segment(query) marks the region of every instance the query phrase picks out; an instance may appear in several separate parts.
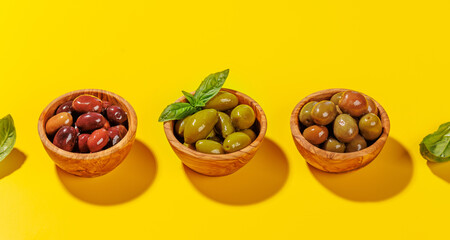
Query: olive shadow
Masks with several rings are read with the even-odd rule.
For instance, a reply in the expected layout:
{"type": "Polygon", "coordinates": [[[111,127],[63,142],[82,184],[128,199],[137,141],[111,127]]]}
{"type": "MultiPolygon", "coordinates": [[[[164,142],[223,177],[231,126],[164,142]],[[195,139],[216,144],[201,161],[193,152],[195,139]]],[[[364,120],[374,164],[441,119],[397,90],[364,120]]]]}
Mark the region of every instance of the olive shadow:
{"type": "Polygon", "coordinates": [[[68,173],[56,167],[57,174],[61,182],[64,186],[72,195],[81,200],[90,203],[100,205],[111,205],[123,203],[131,200],[137,197],[147,190],[153,182],[155,178],[157,170],[157,165],[155,157],[151,150],[145,144],[138,140],[136,140],[131,149],[130,153],[118,167],[106,175],[94,178],[88,178],[78,177],[68,173]]]}
{"type": "Polygon", "coordinates": [[[27,157],[24,153],[16,148],[13,148],[13,149],[7,157],[0,162],[0,179],[1,179],[11,174],[22,166],[25,161],[27,157]]]}
{"type": "Polygon", "coordinates": [[[272,141],[266,138],[252,160],[236,172],[230,175],[219,177],[211,177],[198,174],[183,164],[186,175],[195,188],[204,195],[211,199],[221,203],[233,205],[247,205],[256,203],[267,199],[276,194],[284,185],[288,177],[289,169],[287,158],[281,148],[272,141]]]}
{"type": "Polygon", "coordinates": [[[396,140],[390,137],[387,141],[383,149],[376,159],[365,167],[351,172],[335,174],[336,173],[326,173],[316,169],[308,164],[308,166],[314,177],[324,186],[329,190],[339,196],[354,201],[381,201],[392,197],[401,192],[409,183],[412,177],[413,169],[412,158],[404,146],[396,140]]]}
{"type": "Polygon", "coordinates": [[[446,162],[438,163],[427,161],[427,165],[428,167],[434,175],[435,175],[448,183],[450,183],[450,162],[446,162]]]}

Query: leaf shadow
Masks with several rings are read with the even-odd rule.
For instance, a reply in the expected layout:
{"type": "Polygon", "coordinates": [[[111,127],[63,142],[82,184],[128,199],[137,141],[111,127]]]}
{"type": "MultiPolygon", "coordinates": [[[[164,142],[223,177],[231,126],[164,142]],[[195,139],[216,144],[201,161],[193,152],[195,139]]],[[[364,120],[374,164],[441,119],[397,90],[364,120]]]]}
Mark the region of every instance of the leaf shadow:
{"type": "Polygon", "coordinates": [[[4,160],[0,162],[0,179],[1,179],[11,174],[20,168],[24,163],[27,157],[24,153],[16,148],[13,148],[13,149],[10,153],[4,160]]]}

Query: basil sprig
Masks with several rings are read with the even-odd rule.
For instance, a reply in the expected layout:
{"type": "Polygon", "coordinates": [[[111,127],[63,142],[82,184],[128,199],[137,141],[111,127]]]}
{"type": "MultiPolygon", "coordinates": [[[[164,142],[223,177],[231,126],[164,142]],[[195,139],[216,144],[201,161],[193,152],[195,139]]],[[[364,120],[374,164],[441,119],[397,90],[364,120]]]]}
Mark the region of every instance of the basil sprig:
{"type": "Polygon", "coordinates": [[[163,122],[173,120],[179,120],[184,118],[192,114],[201,110],[209,100],[215,96],[220,90],[224,84],[227,77],[229,73],[229,69],[219,72],[211,74],[204,79],[198,88],[193,95],[185,91],[182,91],[183,95],[185,96],[189,103],[173,103],[167,106],[161,114],[158,121],[163,122]]]}
{"type": "Polygon", "coordinates": [[[428,160],[434,162],[443,162],[450,161],[450,121],[441,125],[436,132],[433,133],[426,136],[420,144],[420,151],[423,157],[428,160]]]}
{"type": "Polygon", "coordinates": [[[16,140],[16,133],[13,119],[10,114],[4,117],[4,118],[0,119],[0,162],[9,155],[13,148],[16,140]]]}

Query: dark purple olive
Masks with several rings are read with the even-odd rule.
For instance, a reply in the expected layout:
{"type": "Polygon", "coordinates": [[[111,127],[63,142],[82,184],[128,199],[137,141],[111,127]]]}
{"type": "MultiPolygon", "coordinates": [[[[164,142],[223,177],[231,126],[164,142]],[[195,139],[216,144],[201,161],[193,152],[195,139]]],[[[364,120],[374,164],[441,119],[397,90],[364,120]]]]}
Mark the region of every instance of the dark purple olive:
{"type": "Polygon", "coordinates": [[[67,113],[72,114],[73,110],[72,105],[73,101],[68,101],[60,105],[56,111],[56,114],[54,115],[58,114],[62,112],[69,112],[67,113]]]}
{"type": "Polygon", "coordinates": [[[77,139],[77,133],[74,127],[68,126],[62,126],[58,131],[55,136],[53,140],[53,144],[58,147],[69,152],[72,151],[76,143],[77,139]]]}
{"type": "Polygon", "coordinates": [[[82,153],[89,153],[90,151],[87,144],[88,139],[90,135],[91,134],[82,134],[78,136],[78,150],[82,153]]]}
{"type": "Polygon", "coordinates": [[[102,109],[102,102],[99,98],[89,95],[81,95],[74,100],[72,106],[74,110],[80,113],[95,112],[101,113],[102,109]]]}
{"type": "Polygon", "coordinates": [[[101,150],[108,144],[109,140],[109,138],[108,131],[103,128],[95,130],[90,136],[89,136],[87,141],[87,145],[91,153],[92,152],[97,152],[101,150]]]}
{"type": "Polygon", "coordinates": [[[111,140],[111,142],[113,146],[117,144],[120,140],[124,138],[127,132],[127,129],[122,125],[118,125],[113,127],[112,127],[108,129],[109,136],[111,140]]]}
{"type": "Polygon", "coordinates": [[[77,128],[79,128],[81,132],[85,132],[90,131],[104,127],[107,121],[100,113],[92,112],[87,112],[89,113],[82,114],[77,120],[75,124],[77,128]]]}
{"type": "Polygon", "coordinates": [[[107,117],[111,123],[115,125],[117,124],[121,124],[127,120],[127,116],[124,110],[118,106],[114,105],[107,108],[107,117]]]}

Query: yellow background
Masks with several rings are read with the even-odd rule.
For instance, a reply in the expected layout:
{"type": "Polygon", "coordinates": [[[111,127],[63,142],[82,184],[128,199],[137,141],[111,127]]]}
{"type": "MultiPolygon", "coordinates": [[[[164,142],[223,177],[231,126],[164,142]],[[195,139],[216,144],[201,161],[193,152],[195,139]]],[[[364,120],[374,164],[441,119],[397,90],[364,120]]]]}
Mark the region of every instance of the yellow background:
{"type": "Polygon", "coordinates": [[[450,164],[428,164],[420,155],[418,145],[423,137],[450,119],[448,91],[450,86],[449,1],[443,1],[221,1],[173,1],[3,0],[0,5],[0,115],[13,114],[17,130],[17,142],[11,155],[0,164],[0,239],[309,239],[318,238],[341,239],[404,239],[447,238],[450,209],[450,164]],[[224,86],[241,91],[256,99],[263,108],[269,121],[266,140],[257,156],[239,172],[228,177],[210,178],[198,175],[184,168],[166,141],[162,125],[157,119],[163,108],[181,95],[181,90],[194,91],[204,76],[230,67],[230,75],[224,86]],[[136,144],[126,161],[109,175],[95,179],[76,178],[57,170],[41,145],[37,131],[37,120],[44,107],[55,98],[69,91],[84,88],[98,88],[115,92],[129,101],[136,110],[139,121],[136,144]],[[305,96],[316,91],[335,87],[350,88],[364,92],[379,101],[388,112],[392,125],[390,138],[380,156],[368,167],[352,173],[339,175],[324,174],[309,168],[295,147],[290,133],[289,120],[292,109],[305,96]]]}

